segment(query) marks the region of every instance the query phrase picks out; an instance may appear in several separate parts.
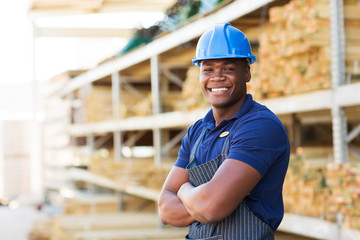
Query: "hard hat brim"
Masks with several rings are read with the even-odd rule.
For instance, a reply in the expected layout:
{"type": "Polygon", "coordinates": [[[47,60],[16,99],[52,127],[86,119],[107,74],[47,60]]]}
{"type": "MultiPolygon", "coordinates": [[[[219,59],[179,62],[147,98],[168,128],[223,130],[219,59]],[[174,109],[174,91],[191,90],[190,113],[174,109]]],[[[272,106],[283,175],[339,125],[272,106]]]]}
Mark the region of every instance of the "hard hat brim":
{"type": "Polygon", "coordinates": [[[250,56],[238,56],[240,55],[234,56],[230,56],[226,55],[228,56],[218,56],[214,57],[198,58],[195,57],[192,61],[192,65],[200,66],[200,61],[204,60],[217,59],[224,59],[235,58],[244,59],[248,59],[249,65],[253,64],[256,60],[256,57],[254,55],[250,56]]]}

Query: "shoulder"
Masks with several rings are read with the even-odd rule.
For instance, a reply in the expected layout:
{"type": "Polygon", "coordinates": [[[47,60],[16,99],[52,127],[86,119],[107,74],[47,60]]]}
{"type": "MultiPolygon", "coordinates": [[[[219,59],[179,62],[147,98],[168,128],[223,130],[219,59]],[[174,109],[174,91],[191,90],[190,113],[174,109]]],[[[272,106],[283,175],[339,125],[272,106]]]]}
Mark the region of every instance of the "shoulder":
{"type": "Polygon", "coordinates": [[[267,148],[276,148],[290,145],[287,132],[282,123],[276,115],[265,106],[254,102],[253,107],[245,114],[236,121],[233,126],[233,130],[231,136],[231,143],[236,145],[240,144],[250,146],[261,146],[267,148]]]}
{"type": "Polygon", "coordinates": [[[203,121],[203,119],[200,119],[198,120],[192,125],[188,128],[187,134],[192,136],[193,135],[197,135],[198,132],[202,132],[201,131],[204,127],[205,125],[203,121]]]}
{"type": "Polygon", "coordinates": [[[252,133],[258,133],[263,135],[267,135],[266,133],[272,134],[277,133],[286,137],[287,137],[286,131],[282,123],[278,117],[269,109],[265,106],[258,103],[254,101],[253,107],[236,122],[234,127],[238,129],[240,128],[244,129],[248,129],[247,133],[251,134],[252,133]],[[251,129],[256,131],[248,131],[251,129]]]}

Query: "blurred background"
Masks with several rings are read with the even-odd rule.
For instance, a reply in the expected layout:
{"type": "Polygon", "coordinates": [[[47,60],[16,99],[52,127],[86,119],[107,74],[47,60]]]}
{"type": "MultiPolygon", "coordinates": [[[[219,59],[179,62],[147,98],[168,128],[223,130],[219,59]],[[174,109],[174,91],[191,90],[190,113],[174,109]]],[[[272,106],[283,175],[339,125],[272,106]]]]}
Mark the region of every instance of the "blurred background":
{"type": "Polygon", "coordinates": [[[209,105],[203,98],[198,85],[198,67],[190,66],[199,36],[217,22],[228,22],[242,30],[250,40],[257,62],[251,66],[252,79],[247,88],[255,100],[268,106],[282,121],[288,132],[291,144],[291,160],[284,186],[285,217],[276,234],[276,239],[360,239],[360,94],[360,2],[356,0],[160,0],[153,1],[95,0],[70,1],[38,0],[26,1],[15,0],[2,3],[0,14],[1,43],[0,48],[0,217],[0,239],[18,240],[163,239],[183,239],[187,230],[161,226],[156,213],[156,201],[165,178],[176,158],[181,139],[190,125],[207,112],[209,105]]]}

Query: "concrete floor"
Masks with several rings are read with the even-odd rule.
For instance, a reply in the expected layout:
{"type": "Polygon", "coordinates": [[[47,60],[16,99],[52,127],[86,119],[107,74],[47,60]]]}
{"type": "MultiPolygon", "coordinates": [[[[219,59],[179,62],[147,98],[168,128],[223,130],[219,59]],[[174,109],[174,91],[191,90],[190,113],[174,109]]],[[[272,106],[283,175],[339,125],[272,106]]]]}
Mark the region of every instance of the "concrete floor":
{"type": "Polygon", "coordinates": [[[33,207],[22,207],[15,209],[11,209],[7,207],[2,206],[0,209],[0,240],[28,240],[27,236],[33,225],[33,222],[37,219],[45,218],[44,214],[38,211],[33,207]]]}

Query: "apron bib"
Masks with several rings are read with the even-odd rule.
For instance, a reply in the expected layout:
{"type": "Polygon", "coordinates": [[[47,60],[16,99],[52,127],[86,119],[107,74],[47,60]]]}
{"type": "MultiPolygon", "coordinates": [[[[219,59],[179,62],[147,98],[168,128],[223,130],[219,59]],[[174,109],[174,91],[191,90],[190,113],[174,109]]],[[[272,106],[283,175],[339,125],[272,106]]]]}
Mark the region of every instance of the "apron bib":
{"type": "MultiPolygon", "coordinates": [[[[270,240],[274,240],[274,233],[270,227],[255,216],[246,205],[244,200],[229,216],[219,222],[211,224],[205,224],[198,222],[192,223],[189,228],[189,232],[185,239],[198,240],[270,240]]],[[[226,158],[229,150],[229,134],[226,138],[222,148],[221,154],[216,158],[210,161],[200,165],[197,165],[195,155],[196,150],[200,143],[206,131],[206,128],[204,128],[191,151],[190,163],[188,164],[186,168],[189,174],[190,181],[195,187],[210,181],[219,167],[226,158]]]]}

